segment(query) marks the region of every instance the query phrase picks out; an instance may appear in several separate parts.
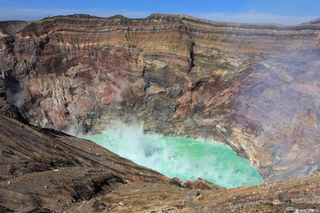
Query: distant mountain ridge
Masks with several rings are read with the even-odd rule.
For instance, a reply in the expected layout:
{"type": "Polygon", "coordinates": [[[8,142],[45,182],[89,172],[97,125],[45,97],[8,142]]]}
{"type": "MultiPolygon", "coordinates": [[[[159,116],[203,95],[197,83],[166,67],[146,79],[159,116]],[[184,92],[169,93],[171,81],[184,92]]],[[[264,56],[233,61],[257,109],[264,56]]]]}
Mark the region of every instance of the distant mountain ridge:
{"type": "Polygon", "coordinates": [[[320,18],[318,18],[313,20],[312,20],[308,22],[302,24],[320,24],[320,18]]]}

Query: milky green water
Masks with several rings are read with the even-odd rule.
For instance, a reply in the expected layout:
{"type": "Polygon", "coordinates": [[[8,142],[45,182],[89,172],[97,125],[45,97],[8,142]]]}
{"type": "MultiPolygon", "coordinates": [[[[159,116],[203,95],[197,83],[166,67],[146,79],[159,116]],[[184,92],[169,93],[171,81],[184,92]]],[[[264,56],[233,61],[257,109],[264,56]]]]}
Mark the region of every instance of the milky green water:
{"type": "Polygon", "coordinates": [[[91,140],[104,147],[118,154],[123,157],[127,158],[138,164],[142,165],[155,170],[171,178],[177,177],[183,180],[194,180],[198,178],[203,178],[223,187],[232,188],[248,185],[261,185],[263,181],[257,170],[250,166],[247,160],[236,155],[234,151],[221,145],[211,142],[202,141],[198,140],[173,137],[161,137],[157,135],[149,135],[143,134],[139,129],[128,127],[116,129],[106,131],[106,133],[94,135],[88,135],[84,138],[91,140]]]}

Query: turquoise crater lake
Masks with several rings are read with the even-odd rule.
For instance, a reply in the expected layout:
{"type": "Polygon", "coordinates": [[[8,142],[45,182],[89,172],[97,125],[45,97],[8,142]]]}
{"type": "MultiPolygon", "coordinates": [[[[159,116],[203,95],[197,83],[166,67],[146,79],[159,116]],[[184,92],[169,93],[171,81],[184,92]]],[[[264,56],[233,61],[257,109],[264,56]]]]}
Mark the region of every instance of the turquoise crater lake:
{"type": "Polygon", "coordinates": [[[125,128],[111,129],[103,133],[95,135],[87,135],[83,137],[90,140],[104,147],[121,156],[129,159],[136,163],[147,167],[157,171],[171,178],[177,177],[183,180],[194,180],[198,178],[202,178],[212,182],[220,186],[228,188],[234,188],[242,186],[255,185],[262,184],[263,180],[257,170],[250,165],[247,160],[236,155],[234,151],[221,145],[215,143],[198,140],[173,137],[163,137],[156,135],[143,134],[139,129],[130,127],[125,128]]]}

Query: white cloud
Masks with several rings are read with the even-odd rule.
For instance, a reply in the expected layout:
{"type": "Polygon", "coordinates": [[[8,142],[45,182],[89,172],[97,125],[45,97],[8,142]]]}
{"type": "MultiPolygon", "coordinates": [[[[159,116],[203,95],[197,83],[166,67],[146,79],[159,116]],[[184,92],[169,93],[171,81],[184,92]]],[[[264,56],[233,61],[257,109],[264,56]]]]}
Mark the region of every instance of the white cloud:
{"type": "MultiPolygon", "coordinates": [[[[125,9],[121,10],[114,10],[88,9],[77,10],[73,9],[60,9],[56,8],[44,9],[20,8],[0,7],[0,20],[36,20],[44,18],[44,17],[60,15],[66,15],[78,13],[79,14],[87,14],[94,15],[102,17],[109,17],[118,14],[131,18],[141,18],[149,16],[153,12],[147,11],[134,11],[125,9]]],[[[280,24],[293,25],[303,23],[317,18],[319,17],[313,16],[294,16],[278,15],[266,13],[261,13],[254,11],[248,11],[250,12],[245,12],[233,14],[223,13],[186,13],[186,14],[197,17],[211,20],[216,21],[239,22],[246,23],[275,23],[280,24]]]]}
{"type": "Polygon", "coordinates": [[[299,24],[310,21],[320,17],[312,16],[293,16],[279,15],[264,13],[260,13],[253,11],[249,11],[251,12],[244,12],[235,14],[219,13],[194,13],[190,15],[200,18],[202,18],[217,21],[235,22],[250,23],[274,23],[288,25],[294,25],[299,24]]]}
{"type": "Polygon", "coordinates": [[[93,9],[95,8],[89,9],[78,10],[74,9],[61,9],[57,8],[43,9],[24,8],[4,7],[0,7],[0,21],[9,20],[38,20],[48,16],[65,15],[76,14],[74,13],[81,14],[88,14],[97,16],[102,17],[109,17],[115,15],[120,14],[127,17],[134,18],[142,18],[150,15],[152,13],[145,11],[138,11],[124,10],[107,10],[93,9]]]}

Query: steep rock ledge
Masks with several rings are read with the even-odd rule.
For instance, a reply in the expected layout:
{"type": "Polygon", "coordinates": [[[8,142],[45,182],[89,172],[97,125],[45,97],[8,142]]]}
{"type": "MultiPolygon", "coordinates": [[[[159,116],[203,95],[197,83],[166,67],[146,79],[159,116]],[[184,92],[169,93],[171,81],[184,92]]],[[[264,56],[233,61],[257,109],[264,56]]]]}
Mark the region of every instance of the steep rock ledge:
{"type": "MultiPolygon", "coordinates": [[[[204,180],[189,181],[183,182],[176,178],[170,179],[150,169],[138,165],[111,152],[92,142],[49,129],[40,129],[7,117],[0,114],[0,212],[76,212],[71,208],[76,208],[82,212],[102,211],[107,209],[109,202],[100,202],[95,199],[103,197],[116,189],[120,189],[129,183],[143,188],[146,183],[159,187],[157,192],[162,193],[164,188],[169,189],[174,194],[175,189],[185,196],[193,189],[204,189],[217,192],[224,189],[204,180]],[[81,211],[82,204],[86,202],[92,202],[93,210],[81,211]]],[[[136,208],[142,207],[137,204],[136,208]]]]}
{"type": "Polygon", "coordinates": [[[120,16],[115,16],[107,19],[82,15],[60,16],[45,19],[31,23],[15,34],[9,33],[0,25],[0,67],[3,78],[15,79],[21,89],[21,93],[13,94],[12,102],[17,104],[25,118],[35,125],[65,131],[73,127],[82,133],[94,130],[102,130],[111,122],[119,119],[128,122],[135,120],[144,124],[145,131],[158,132],[167,135],[175,135],[185,137],[205,138],[210,141],[216,140],[231,147],[241,155],[246,156],[268,182],[308,175],[314,169],[318,168],[319,160],[319,102],[319,37],[320,29],[319,25],[311,24],[292,26],[214,22],[181,15],[154,14],[144,19],[130,19],[120,16]]]}
{"type": "Polygon", "coordinates": [[[40,129],[0,115],[0,212],[7,212],[89,212],[161,212],[165,211],[176,212],[253,212],[257,211],[268,212],[292,212],[296,210],[311,212],[316,212],[320,207],[319,189],[320,185],[318,171],[310,177],[282,181],[278,183],[256,186],[247,186],[234,189],[224,189],[201,179],[183,182],[177,178],[169,179],[152,170],[137,165],[91,142],[48,129],[40,129]]]}

